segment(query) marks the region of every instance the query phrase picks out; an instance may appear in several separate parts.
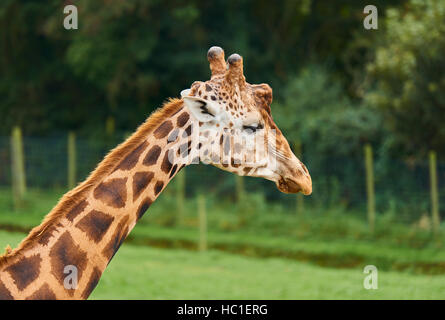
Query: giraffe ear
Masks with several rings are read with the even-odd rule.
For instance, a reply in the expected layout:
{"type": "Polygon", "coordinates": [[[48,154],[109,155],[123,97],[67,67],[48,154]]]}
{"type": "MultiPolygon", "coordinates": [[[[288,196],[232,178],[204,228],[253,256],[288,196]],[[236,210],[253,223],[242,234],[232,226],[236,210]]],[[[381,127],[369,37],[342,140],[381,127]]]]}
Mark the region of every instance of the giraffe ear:
{"type": "Polygon", "coordinates": [[[185,89],[183,90],[182,90],[180,94],[182,98],[186,96],[189,96],[189,94],[191,90],[192,89],[185,89]]]}
{"type": "Polygon", "coordinates": [[[203,99],[198,97],[188,96],[183,96],[184,104],[192,114],[197,120],[202,122],[206,122],[214,120],[217,115],[217,111],[213,104],[203,99]]]}
{"type": "Polygon", "coordinates": [[[272,88],[267,84],[256,84],[258,85],[253,85],[251,86],[254,92],[254,95],[257,106],[265,110],[271,115],[271,111],[270,106],[272,102],[272,88]]]}

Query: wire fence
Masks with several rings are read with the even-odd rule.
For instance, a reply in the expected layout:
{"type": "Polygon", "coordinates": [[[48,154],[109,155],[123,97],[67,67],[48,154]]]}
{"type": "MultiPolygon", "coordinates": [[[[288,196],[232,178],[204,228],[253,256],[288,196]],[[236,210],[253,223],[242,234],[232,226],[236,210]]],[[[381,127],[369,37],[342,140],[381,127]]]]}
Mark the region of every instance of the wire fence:
{"type": "MultiPolygon", "coordinates": [[[[377,154],[374,158],[375,200],[377,213],[393,212],[401,222],[411,222],[417,220],[423,215],[431,213],[430,171],[427,159],[411,163],[398,159],[380,158],[377,154]]],[[[310,171],[313,181],[313,195],[304,198],[304,207],[331,208],[341,208],[345,210],[359,210],[366,211],[367,197],[364,158],[360,156],[343,158],[305,152],[304,161],[310,171]]],[[[27,187],[44,189],[57,188],[66,188],[68,184],[68,176],[67,133],[61,133],[56,135],[43,137],[23,137],[23,144],[26,180],[27,187]]],[[[190,165],[186,170],[186,198],[194,197],[202,190],[217,196],[221,199],[237,199],[236,179],[234,175],[220,170],[209,165],[190,165]]],[[[124,140],[125,134],[115,134],[114,136],[105,138],[78,136],[76,140],[76,176],[78,182],[84,180],[111,148],[124,140]]],[[[243,182],[246,194],[262,194],[266,202],[273,202],[289,208],[289,212],[295,212],[296,196],[283,194],[278,191],[272,182],[256,178],[244,177],[243,182]]],[[[11,137],[0,136],[0,187],[10,187],[12,183],[11,164],[11,137]]],[[[445,208],[445,163],[439,161],[437,167],[439,208],[445,208]]]]}

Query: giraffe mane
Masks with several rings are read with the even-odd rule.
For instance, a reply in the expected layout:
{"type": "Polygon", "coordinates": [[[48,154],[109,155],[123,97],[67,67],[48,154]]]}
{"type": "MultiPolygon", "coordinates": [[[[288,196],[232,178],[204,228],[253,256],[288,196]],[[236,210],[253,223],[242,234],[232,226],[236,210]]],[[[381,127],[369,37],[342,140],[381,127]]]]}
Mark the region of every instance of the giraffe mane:
{"type": "Polygon", "coordinates": [[[74,188],[63,195],[59,201],[46,216],[40,225],[34,227],[26,238],[20,243],[16,249],[8,250],[0,257],[0,268],[4,266],[11,259],[33,244],[34,241],[51,225],[66,214],[76,205],[118,165],[121,159],[131,152],[134,148],[141,144],[154,129],[159,125],[160,121],[170,117],[179,111],[182,107],[183,103],[183,99],[172,98],[165,102],[162,107],[153,112],[138,128],[130,137],[109,152],[84,181],[74,188]]]}

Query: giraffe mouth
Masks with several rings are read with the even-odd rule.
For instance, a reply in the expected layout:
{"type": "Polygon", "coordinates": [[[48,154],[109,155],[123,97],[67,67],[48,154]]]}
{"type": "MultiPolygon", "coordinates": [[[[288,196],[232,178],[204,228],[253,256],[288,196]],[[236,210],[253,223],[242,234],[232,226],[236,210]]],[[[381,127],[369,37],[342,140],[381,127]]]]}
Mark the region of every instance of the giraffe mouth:
{"type": "Polygon", "coordinates": [[[281,178],[276,182],[277,187],[281,192],[290,194],[294,194],[300,192],[305,195],[310,195],[312,192],[312,182],[309,176],[309,178],[298,179],[300,180],[298,181],[294,179],[290,178],[279,177],[281,178]]]}

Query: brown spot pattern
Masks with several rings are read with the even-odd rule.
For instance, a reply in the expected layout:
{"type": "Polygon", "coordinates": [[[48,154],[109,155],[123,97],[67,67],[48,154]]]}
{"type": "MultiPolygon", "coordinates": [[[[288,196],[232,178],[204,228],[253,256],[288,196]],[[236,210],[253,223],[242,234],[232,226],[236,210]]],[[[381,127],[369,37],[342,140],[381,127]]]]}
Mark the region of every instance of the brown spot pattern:
{"type": "Polygon", "coordinates": [[[143,164],[147,166],[149,166],[154,165],[157,161],[159,157],[161,152],[161,148],[160,147],[156,145],[157,146],[153,146],[148,152],[143,161],[143,164]]]}
{"type": "Polygon", "coordinates": [[[188,113],[186,112],[182,113],[182,114],[178,116],[177,121],[177,125],[178,127],[182,127],[188,122],[189,118],[190,118],[188,113]]]}
{"type": "Polygon", "coordinates": [[[64,226],[60,223],[56,223],[58,224],[51,225],[42,232],[39,236],[38,243],[42,244],[42,245],[46,246],[53,235],[54,232],[58,230],[57,229],[62,227],[64,226]]]}
{"type": "Polygon", "coordinates": [[[151,172],[147,171],[148,172],[138,172],[134,175],[133,180],[133,201],[136,201],[138,197],[139,197],[141,193],[147,186],[153,178],[155,173],[151,172]]]}
{"type": "Polygon", "coordinates": [[[12,300],[14,299],[10,292],[2,282],[0,282],[0,300],[12,300]]]}
{"type": "Polygon", "coordinates": [[[116,170],[118,169],[123,170],[131,170],[137,163],[142,152],[146,149],[148,145],[148,141],[145,141],[141,144],[135,149],[128,154],[120,163],[117,167],[116,170]]]}
{"type": "Polygon", "coordinates": [[[151,199],[147,197],[141,203],[137,211],[137,218],[138,220],[141,218],[151,205],[152,204],[152,200],[151,199]]]}
{"type": "Polygon", "coordinates": [[[154,191],[155,195],[158,195],[159,193],[162,189],[164,185],[165,184],[161,181],[157,181],[154,187],[154,191]]]}
{"type": "Polygon", "coordinates": [[[107,182],[102,182],[94,191],[94,197],[99,200],[111,207],[117,208],[121,208],[125,206],[126,199],[127,195],[126,186],[127,177],[123,178],[119,178],[113,179],[107,182]]]}
{"type": "Polygon", "coordinates": [[[95,267],[93,270],[87,285],[82,294],[82,298],[85,299],[87,299],[90,295],[99,282],[102,273],[101,270],[99,268],[95,267]]]}
{"type": "Polygon", "coordinates": [[[116,233],[111,239],[105,247],[102,253],[109,261],[109,263],[125,239],[127,235],[129,228],[127,224],[129,219],[128,216],[126,216],[121,220],[116,228],[116,233]]]}
{"type": "Polygon", "coordinates": [[[244,169],[243,167],[243,171],[246,175],[247,174],[252,170],[252,167],[245,167],[244,169]]]}
{"type": "Polygon", "coordinates": [[[37,278],[40,272],[40,268],[41,258],[39,255],[33,255],[35,256],[21,258],[18,262],[16,262],[5,269],[5,271],[9,273],[14,280],[15,284],[19,290],[23,290],[37,278]]]}
{"type": "MultiPolygon", "coordinates": [[[[170,158],[169,154],[170,154],[169,150],[168,149],[165,153],[161,166],[161,170],[165,173],[169,173],[173,165],[170,160],[169,158],[170,158]]],[[[170,156],[172,157],[174,156],[170,156]]]]}
{"type": "MultiPolygon", "coordinates": [[[[55,244],[51,250],[49,255],[52,269],[51,272],[56,278],[63,287],[65,277],[64,270],[65,266],[72,265],[76,267],[78,272],[78,281],[80,282],[81,277],[85,267],[87,263],[87,255],[74,241],[72,237],[67,230],[59,239],[55,244]]],[[[68,290],[69,294],[73,294],[73,290],[68,290]]]]}
{"type": "Polygon", "coordinates": [[[192,132],[192,125],[189,125],[185,130],[182,136],[184,138],[186,138],[190,136],[192,132]]]}
{"type": "Polygon", "coordinates": [[[66,216],[69,221],[70,219],[71,223],[80,213],[84,211],[84,210],[88,204],[89,203],[85,200],[83,200],[80,202],[71,209],[66,216]]]}
{"type": "Polygon", "coordinates": [[[172,169],[169,175],[169,178],[171,178],[175,173],[177,169],[177,164],[175,164],[172,169]]]}
{"type": "Polygon", "coordinates": [[[169,120],[165,121],[153,132],[153,134],[157,139],[160,139],[166,137],[173,128],[172,122],[169,120]]]}
{"type": "Polygon", "coordinates": [[[114,219],[115,218],[98,210],[92,210],[89,214],[82,218],[75,226],[84,232],[85,232],[90,239],[97,243],[101,241],[103,237],[109,228],[111,224],[114,219]]]}
{"type": "Polygon", "coordinates": [[[28,297],[27,296],[26,300],[56,300],[56,296],[49,286],[49,285],[45,283],[45,284],[41,286],[38,290],[28,297]]]}
{"type": "Polygon", "coordinates": [[[241,160],[239,159],[231,158],[231,166],[235,168],[238,168],[241,164],[241,160]]]}

